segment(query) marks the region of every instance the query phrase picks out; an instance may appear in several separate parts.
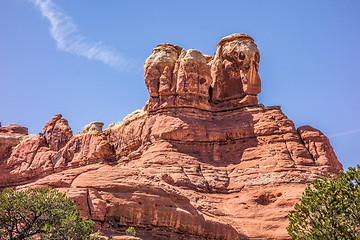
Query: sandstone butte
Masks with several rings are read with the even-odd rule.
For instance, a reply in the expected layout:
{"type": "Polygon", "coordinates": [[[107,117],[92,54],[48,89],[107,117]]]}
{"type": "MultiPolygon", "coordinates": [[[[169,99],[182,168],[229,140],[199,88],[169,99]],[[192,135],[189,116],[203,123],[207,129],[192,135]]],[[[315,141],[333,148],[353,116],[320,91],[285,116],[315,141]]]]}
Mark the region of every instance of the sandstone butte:
{"type": "Polygon", "coordinates": [[[261,90],[261,82],[258,73],[260,54],[252,38],[245,34],[235,34],[222,38],[213,57],[205,55],[194,49],[185,50],[178,46],[169,44],[159,44],[144,64],[144,75],[150,98],[142,110],[135,111],[123,120],[102,131],[103,123],[93,122],[85,126],[82,132],[74,135],[67,121],[58,113],[44,126],[43,133],[29,136],[27,128],[15,125],[0,126],[0,188],[11,187],[18,189],[49,186],[59,189],[73,199],[83,215],[92,219],[105,235],[120,239],[129,226],[135,227],[138,239],[289,239],[286,229],[288,222],[286,216],[301,196],[306,184],[317,178],[331,174],[336,175],[342,168],[327,138],[320,131],[309,126],[295,128],[293,122],[284,115],[279,107],[266,107],[258,103],[257,96],[261,90]]]}

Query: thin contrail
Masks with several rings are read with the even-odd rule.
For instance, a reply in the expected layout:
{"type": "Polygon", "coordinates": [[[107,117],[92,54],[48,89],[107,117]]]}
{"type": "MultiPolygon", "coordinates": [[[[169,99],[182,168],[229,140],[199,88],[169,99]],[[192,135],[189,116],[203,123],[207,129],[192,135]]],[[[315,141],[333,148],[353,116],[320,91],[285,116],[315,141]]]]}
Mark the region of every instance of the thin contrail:
{"type": "Polygon", "coordinates": [[[354,129],[352,130],[346,131],[335,134],[329,136],[329,138],[333,138],[337,137],[350,135],[358,133],[360,133],[360,129],[354,129]]]}
{"type": "Polygon", "coordinates": [[[75,23],[73,22],[72,18],[59,9],[59,7],[50,0],[28,0],[31,2],[41,11],[42,15],[50,21],[50,33],[52,37],[56,42],[58,49],[67,52],[81,56],[84,56],[92,60],[97,60],[119,71],[125,70],[129,70],[130,66],[129,61],[122,57],[121,54],[114,49],[99,42],[91,42],[80,34],[75,23]]]}

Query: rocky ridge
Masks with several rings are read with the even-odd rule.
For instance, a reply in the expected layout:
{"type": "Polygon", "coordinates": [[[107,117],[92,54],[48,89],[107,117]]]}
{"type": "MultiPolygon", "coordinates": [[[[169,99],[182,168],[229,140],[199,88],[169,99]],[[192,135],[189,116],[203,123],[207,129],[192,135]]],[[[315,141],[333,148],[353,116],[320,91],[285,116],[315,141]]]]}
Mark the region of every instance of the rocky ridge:
{"type": "Polygon", "coordinates": [[[92,218],[105,235],[122,235],[128,226],[135,226],[139,239],[290,239],[286,231],[287,221],[286,216],[300,197],[307,183],[319,177],[337,173],[342,168],[327,138],[319,131],[307,125],[296,129],[292,121],[282,113],[280,107],[265,107],[257,102],[257,95],[261,90],[261,82],[258,73],[260,54],[252,38],[245,34],[234,34],[221,39],[214,57],[204,55],[195,49],[185,50],[176,45],[162,44],[156,47],[144,66],[144,75],[150,98],[144,108],[129,115],[122,121],[102,130],[103,124],[98,122],[89,123],[81,133],[74,135],[68,123],[60,114],[56,115],[45,125],[43,134],[28,135],[26,128],[14,125],[0,127],[0,188],[13,187],[20,189],[29,187],[48,186],[57,188],[73,198],[84,216],[92,218]]]}

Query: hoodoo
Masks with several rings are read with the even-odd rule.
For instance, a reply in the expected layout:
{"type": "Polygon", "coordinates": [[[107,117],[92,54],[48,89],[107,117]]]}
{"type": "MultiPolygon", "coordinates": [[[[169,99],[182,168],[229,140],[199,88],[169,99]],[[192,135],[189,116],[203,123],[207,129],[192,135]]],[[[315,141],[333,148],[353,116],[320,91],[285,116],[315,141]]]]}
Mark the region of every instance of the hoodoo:
{"type": "Polygon", "coordinates": [[[129,115],[122,121],[102,130],[103,123],[95,122],[86,125],[83,132],[73,135],[69,123],[58,114],[45,125],[43,134],[28,135],[26,128],[14,125],[0,127],[0,188],[11,187],[22,189],[30,187],[51,186],[67,193],[75,202],[84,216],[91,218],[105,235],[122,235],[129,226],[135,227],[139,239],[290,239],[286,231],[288,213],[299,199],[308,182],[328,174],[337,174],[342,168],[327,138],[319,131],[307,125],[296,129],[292,121],[285,116],[279,107],[266,107],[258,103],[257,96],[261,90],[261,81],[258,73],[260,54],[253,39],[246,34],[234,34],[220,39],[214,58],[193,49],[185,50],[178,46],[169,44],[159,44],[144,64],[145,81],[150,98],[143,108],[129,115]]]}
{"type": "Polygon", "coordinates": [[[214,57],[205,55],[194,49],[185,50],[178,46],[169,44],[160,44],[154,49],[152,55],[145,61],[145,82],[149,92],[150,98],[147,110],[151,111],[162,108],[189,107],[212,111],[220,111],[237,109],[246,106],[257,105],[257,95],[261,90],[261,82],[258,73],[260,54],[254,41],[251,37],[246,34],[234,34],[223,38],[218,44],[218,47],[214,57]]]}

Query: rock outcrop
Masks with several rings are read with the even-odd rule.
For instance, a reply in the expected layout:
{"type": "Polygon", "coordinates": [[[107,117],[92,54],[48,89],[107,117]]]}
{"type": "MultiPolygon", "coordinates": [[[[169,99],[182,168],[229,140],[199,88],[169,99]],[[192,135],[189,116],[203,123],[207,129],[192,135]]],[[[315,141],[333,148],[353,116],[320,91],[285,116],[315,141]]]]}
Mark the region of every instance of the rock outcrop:
{"type": "Polygon", "coordinates": [[[169,44],[161,44],[154,48],[152,55],[146,60],[144,68],[145,72],[145,82],[149,92],[150,98],[149,102],[147,106],[147,110],[152,111],[162,108],[181,107],[188,107],[214,111],[221,111],[255,105],[258,104],[257,95],[261,90],[261,84],[258,70],[260,58],[260,54],[254,41],[251,37],[246,34],[234,34],[223,38],[218,44],[218,47],[214,57],[207,56],[194,49],[185,50],[178,46],[169,44]]]}
{"type": "Polygon", "coordinates": [[[5,126],[2,127],[0,121],[0,160],[6,158],[11,151],[11,148],[16,146],[20,141],[22,136],[24,136],[28,134],[28,128],[24,127],[18,125],[12,124],[5,126]]]}
{"type": "Polygon", "coordinates": [[[61,114],[57,114],[44,126],[43,130],[45,139],[51,149],[57,151],[63,147],[64,147],[67,142],[69,141],[73,134],[71,129],[68,124],[68,121],[65,119],[63,119],[61,114]]]}
{"type": "Polygon", "coordinates": [[[252,38],[245,34],[234,34],[222,39],[213,58],[193,49],[186,50],[172,44],[162,44],[156,47],[145,63],[145,82],[151,96],[144,108],[129,115],[121,122],[111,125],[102,132],[103,123],[93,122],[85,126],[82,132],[73,136],[67,121],[57,114],[44,126],[44,134],[32,135],[22,132],[11,142],[5,143],[6,136],[0,128],[0,184],[0,188],[11,187],[22,189],[29,187],[49,186],[57,188],[72,197],[84,216],[92,218],[105,235],[123,235],[126,227],[135,226],[139,239],[289,239],[286,230],[288,213],[301,196],[306,184],[321,176],[338,173],[342,168],[327,138],[319,131],[308,126],[296,129],[292,121],[282,113],[280,107],[265,107],[257,102],[257,95],[262,90],[258,69],[260,54],[252,38]]]}

